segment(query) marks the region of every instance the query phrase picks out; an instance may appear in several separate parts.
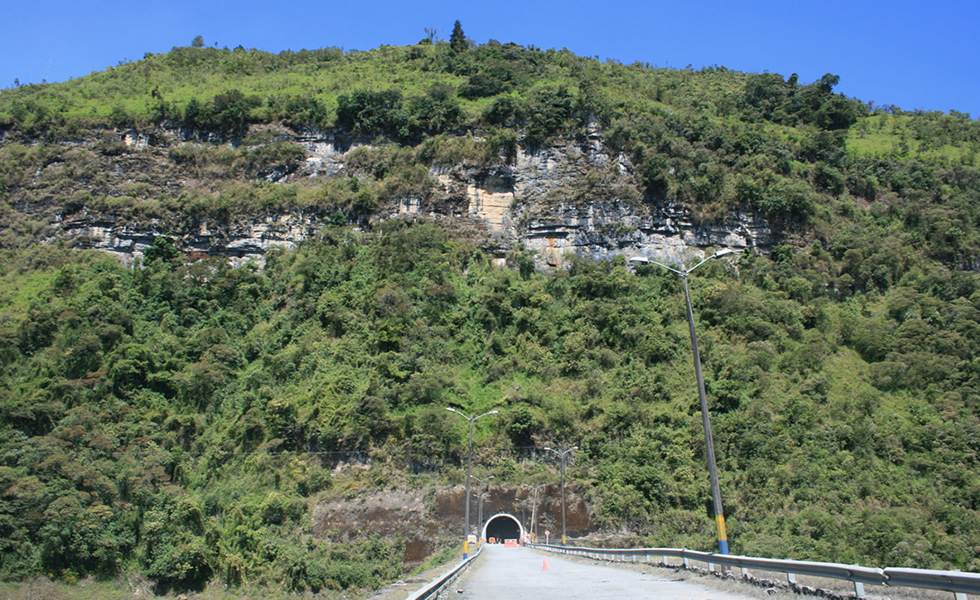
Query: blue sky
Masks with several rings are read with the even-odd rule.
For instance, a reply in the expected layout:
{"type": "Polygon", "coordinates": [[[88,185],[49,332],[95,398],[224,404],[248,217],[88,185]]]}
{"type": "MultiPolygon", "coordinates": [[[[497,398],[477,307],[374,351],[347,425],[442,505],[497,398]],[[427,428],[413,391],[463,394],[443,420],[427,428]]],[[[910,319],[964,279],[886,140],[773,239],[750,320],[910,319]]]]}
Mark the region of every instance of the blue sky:
{"type": "Polygon", "coordinates": [[[0,88],[11,87],[16,78],[22,83],[56,82],[102,70],[125,60],[140,60],[146,52],[162,53],[202,35],[207,46],[253,48],[273,52],[327,47],[366,50],[383,45],[410,45],[425,36],[425,27],[437,30],[439,38],[448,39],[454,20],[460,20],[468,37],[481,44],[491,39],[545,48],[567,48],[578,55],[678,68],[716,65],[747,72],[797,73],[802,84],[815,81],[827,72],[841,76],[836,91],[865,102],[898,106],[905,110],[958,110],[980,118],[980,3],[970,0],[865,2],[828,0],[806,2],[765,0],[726,2],[710,0],[597,2],[534,0],[392,2],[376,0],[261,2],[256,0],[96,1],[40,0],[8,3],[4,11],[5,26],[0,37],[0,88]]]}

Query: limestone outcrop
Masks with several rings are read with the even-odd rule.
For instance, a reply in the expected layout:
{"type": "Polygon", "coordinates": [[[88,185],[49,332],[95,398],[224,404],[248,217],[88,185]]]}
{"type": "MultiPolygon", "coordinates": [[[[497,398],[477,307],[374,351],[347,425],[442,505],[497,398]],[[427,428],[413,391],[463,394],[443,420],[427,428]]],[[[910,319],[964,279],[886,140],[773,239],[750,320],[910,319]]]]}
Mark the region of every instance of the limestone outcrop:
{"type": "MultiPolygon", "coordinates": [[[[628,158],[607,148],[596,125],[584,137],[532,151],[521,151],[509,162],[495,166],[439,165],[429,169],[435,188],[428,198],[406,197],[379,208],[369,222],[413,215],[477,224],[486,231],[484,248],[500,258],[517,245],[533,252],[538,268],[561,268],[572,255],[599,261],[619,255],[645,257],[674,263],[719,247],[765,251],[775,242],[767,222],[751,214],[733,213],[711,224],[697,223],[687,208],[646,196],[628,158]]],[[[192,255],[223,255],[237,265],[256,260],[261,265],[268,250],[275,246],[290,248],[316,235],[330,217],[312,212],[231,217],[226,221],[200,218],[178,226],[155,219],[123,222],[80,206],[76,212],[59,215],[45,232],[44,241],[64,240],[75,247],[94,248],[116,253],[126,262],[136,260],[158,235],[168,235],[180,249],[192,255]]],[[[349,176],[344,157],[359,144],[338,144],[331,134],[292,139],[306,148],[307,158],[291,173],[278,173],[271,181],[280,182],[349,176]]],[[[120,136],[133,153],[147,151],[151,137],[130,132],[120,136]]]]}

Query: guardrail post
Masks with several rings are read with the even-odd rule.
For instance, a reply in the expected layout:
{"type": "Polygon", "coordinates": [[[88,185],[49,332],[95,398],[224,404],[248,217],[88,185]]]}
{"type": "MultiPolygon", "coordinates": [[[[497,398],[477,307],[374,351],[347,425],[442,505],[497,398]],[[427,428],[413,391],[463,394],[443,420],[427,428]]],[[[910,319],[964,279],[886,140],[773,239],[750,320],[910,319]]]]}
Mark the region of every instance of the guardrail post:
{"type": "Polygon", "coordinates": [[[857,598],[865,598],[866,596],[863,583],[855,581],[854,584],[855,594],[857,598]]]}
{"type": "Polygon", "coordinates": [[[686,557],[683,557],[683,561],[684,567],[685,569],[689,569],[690,565],[688,557],[684,556],[686,557]]]}
{"type": "Polygon", "coordinates": [[[955,600],[968,600],[968,595],[964,593],[959,592],[955,592],[954,595],[955,600]]]}
{"type": "Polygon", "coordinates": [[[741,575],[743,579],[749,579],[750,575],[748,569],[744,567],[741,567],[741,575]]]}
{"type": "Polygon", "coordinates": [[[715,572],[715,564],[711,562],[708,562],[708,568],[709,572],[715,572]]]}
{"type": "Polygon", "coordinates": [[[793,573],[787,573],[787,577],[788,581],[791,585],[796,585],[797,581],[796,580],[796,575],[793,573]]]}

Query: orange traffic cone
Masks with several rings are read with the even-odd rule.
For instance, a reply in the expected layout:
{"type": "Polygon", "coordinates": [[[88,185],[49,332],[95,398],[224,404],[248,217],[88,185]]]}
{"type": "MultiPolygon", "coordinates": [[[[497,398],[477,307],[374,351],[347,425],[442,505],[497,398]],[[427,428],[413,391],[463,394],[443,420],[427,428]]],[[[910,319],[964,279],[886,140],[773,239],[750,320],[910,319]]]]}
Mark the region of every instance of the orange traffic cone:
{"type": "Polygon", "coordinates": [[[543,562],[542,571],[548,571],[547,557],[545,555],[543,558],[543,562]]]}

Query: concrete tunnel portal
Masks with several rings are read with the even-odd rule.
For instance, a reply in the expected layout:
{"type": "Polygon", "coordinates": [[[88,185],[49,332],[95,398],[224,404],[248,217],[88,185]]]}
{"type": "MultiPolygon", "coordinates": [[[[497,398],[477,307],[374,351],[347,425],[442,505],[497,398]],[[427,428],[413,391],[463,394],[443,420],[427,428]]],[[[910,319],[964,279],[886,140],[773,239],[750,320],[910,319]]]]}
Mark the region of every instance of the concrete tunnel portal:
{"type": "Polygon", "coordinates": [[[499,540],[513,539],[520,540],[524,540],[524,529],[519,520],[512,515],[505,513],[500,513],[489,518],[484,525],[481,540],[488,540],[492,538],[499,540]]]}

